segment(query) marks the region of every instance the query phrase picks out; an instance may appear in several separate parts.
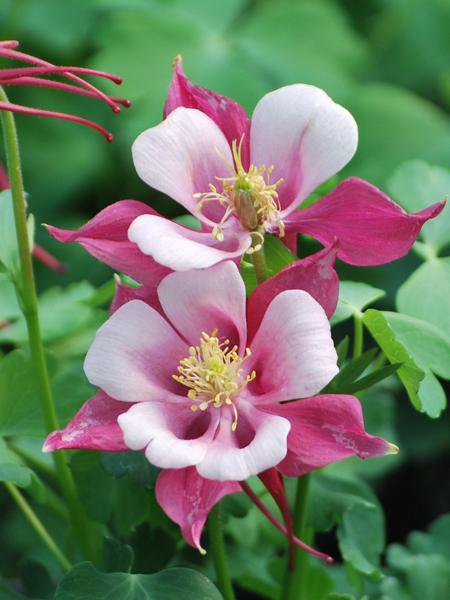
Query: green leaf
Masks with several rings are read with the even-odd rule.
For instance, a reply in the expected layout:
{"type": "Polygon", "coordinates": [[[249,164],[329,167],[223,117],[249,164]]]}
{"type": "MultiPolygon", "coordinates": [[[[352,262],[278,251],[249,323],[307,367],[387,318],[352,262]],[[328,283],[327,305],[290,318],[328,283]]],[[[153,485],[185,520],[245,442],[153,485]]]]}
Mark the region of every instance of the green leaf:
{"type": "MultiPolygon", "coordinates": [[[[399,204],[409,212],[418,212],[431,204],[442,200],[450,195],[450,171],[444,168],[430,165],[423,161],[413,160],[400,165],[388,181],[387,187],[390,194],[399,204]]],[[[437,217],[425,223],[420,234],[420,239],[433,248],[437,254],[450,242],[450,208],[448,202],[442,213],[437,217]]]]}
{"type": "Polygon", "coordinates": [[[208,578],[194,570],[183,568],[170,568],[151,575],[144,575],[124,573],[117,573],[103,574],[89,563],[80,563],[65,575],[58,585],[54,600],[115,600],[173,600],[178,597],[187,600],[221,600],[222,596],[208,578]]]}
{"type": "Polygon", "coordinates": [[[0,438],[0,481],[10,482],[20,487],[27,487],[32,483],[33,472],[26,466],[22,464],[20,460],[13,452],[9,451],[7,446],[3,439],[0,438]]]}
{"type": "Polygon", "coordinates": [[[144,485],[150,489],[154,487],[157,477],[159,473],[159,469],[150,464],[143,453],[138,451],[134,452],[129,451],[127,452],[107,452],[101,453],[100,463],[106,473],[116,478],[121,478],[129,474],[133,480],[144,485]]]}
{"type": "MultiPolygon", "coordinates": [[[[84,282],[76,282],[64,289],[56,287],[49,289],[39,297],[39,311],[43,340],[48,342],[60,339],[77,332],[89,323],[94,311],[88,303],[95,291],[91,284],[84,282]]],[[[0,341],[18,344],[23,344],[27,342],[28,336],[25,318],[21,315],[10,326],[0,331],[0,341]]]]}
{"type": "Polygon", "coordinates": [[[0,264],[15,277],[19,269],[19,256],[16,237],[16,233],[12,198],[10,190],[5,190],[0,193],[0,264]]]}
{"type": "Polygon", "coordinates": [[[442,99],[445,78],[448,76],[448,57],[450,53],[450,45],[447,25],[450,19],[450,9],[447,0],[430,0],[424,3],[420,0],[396,0],[395,2],[384,4],[383,9],[374,14],[372,37],[374,56],[377,66],[378,77],[416,90],[424,95],[437,100],[442,99]],[[411,61],[411,51],[414,47],[414,59],[411,61]]]}
{"type": "Polygon", "coordinates": [[[321,87],[333,96],[341,95],[348,85],[353,75],[363,68],[368,55],[366,42],[349,27],[345,14],[338,5],[319,0],[312,2],[288,2],[264,3],[250,13],[249,18],[242,20],[235,33],[240,48],[267,71],[274,86],[301,81],[321,87]]]}
{"type": "Polygon", "coordinates": [[[384,531],[383,514],[376,498],[368,485],[355,479],[350,480],[337,478],[322,473],[315,474],[312,480],[308,519],[313,528],[318,531],[326,531],[337,523],[337,533],[341,552],[344,559],[357,571],[368,576],[375,577],[379,575],[378,567],[380,556],[384,546],[384,531]]]}
{"type": "Polygon", "coordinates": [[[371,387],[397,372],[401,365],[398,363],[393,363],[395,364],[388,365],[374,371],[352,383],[342,386],[340,393],[345,393],[354,394],[371,387]]]}
{"type": "Polygon", "coordinates": [[[368,311],[363,320],[390,361],[403,364],[398,370],[398,374],[403,383],[414,406],[432,417],[437,417],[445,407],[446,403],[445,393],[433,373],[446,379],[450,379],[450,338],[429,323],[401,314],[390,312],[368,311]],[[417,368],[424,374],[423,378],[418,379],[417,368]]]}
{"type": "Polygon", "coordinates": [[[102,564],[101,565],[102,571],[107,572],[130,572],[132,566],[134,555],[134,550],[130,545],[121,543],[119,540],[108,536],[104,541],[103,548],[102,564]]]}
{"type": "Polygon", "coordinates": [[[450,147],[450,125],[444,112],[429,102],[403,89],[381,83],[370,83],[359,86],[345,104],[357,121],[360,135],[358,151],[351,164],[352,174],[368,180],[383,188],[387,180],[397,166],[409,159],[422,159],[433,163],[447,166],[450,147]]]}
{"type": "Polygon", "coordinates": [[[368,575],[378,575],[377,567],[381,553],[384,547],[384,527],[383,516],[379,506],[359,503],[355,503],[342,513],[342,520],[338,528],[338,536],[339,544],[344,560],[349,563],[359,572],[368,575]]]}
{"type": "Polygon", "coordinates": [[[37,436],[42,435],[44,430],[41,409],[32,365],[29,357],[22,350],[15,350],[0,360],[0,405],[0,435],[5,436],[32,435],[37,436]]]}
{"type": "MultiPolygon", "coordinates": [[[[398,291],[395,304],[400,312],[428,322],[434,325],[450,337],[450,312],[448,308],[448,303],[450,296],[450,257],[424,262],[403,284],[398,291]]],[[[450,223],[447,228],[450,232],[450,223]]]]}
{"type": "Polygon", "coordinates": [[[329,392],[332,391],[335,393],[343,393],[341,390],[347,386],[350,385],[364,372],[374,359],[376,353],[376,349],[372,349],[365,352],[360,356],[352,360],[340,370],[340,371],[328,385],[325,389],[329,392]]]}
{"type": "Polygon", "coordinates": [[[339,298],[336,310],[331,320],[331,324],[335,325],[349,318],[354,315],[361,316],[363,310],[369,305],[384,297],[386,292],[362,282],[346,281],[341,281],[339,289],[339,298]]]}
{"type": "Polygon", "coordinates": [[[71,465],[77,485],[80,491],[80,497],[90,517],[100,523],[107,524],[112,518],[119,534],[127,535],[148,517],[150,505],[149,500],[149,493],[144,486],[124,471],[120,478],[114,478],[108,475],[102,467],[100,460],[100,453],[83,451],[75,453],[72,457],[71,465]]]}
{"type": "Polygon", "coordinates": [[[383,314],[387,320],[390,326],[395,333],[396,337],[411,353],[418,366],[424,370],[431,370],[437,375],[446,379],[450,379],[450,337],[443,333],[442,330],[427,322],[416,318],[394,312],[384,311],[383,314]]]}
{"type": "Polygon", "coordinates": [[[403,384],[413,405],[419,410],[426,410],[422,399],[419,395],[420,382],[424,379],[425,373],[417,364],[411,354],[400,341],[397,340],[395,333],[390,326],[383,312],[372,309],[370,309],[364,314],[363,321],[370,332],[391,363],[401,363],[402,366],[398,369],[397,373],[403,384]]]}
{"type": "Polygon", "coordinates": [[[0,578],[0,600],[39,600],[36,598],[31,598],[29,595],[25,596],[14,591],[0,578]]]}
{"type": "Polygon", "coordinates": [[[7,275],[4,274],[0,274],[0,321],[9,321],[14,320],[20,317],[21,313],[16,294],[14,285],[7,275]]]}

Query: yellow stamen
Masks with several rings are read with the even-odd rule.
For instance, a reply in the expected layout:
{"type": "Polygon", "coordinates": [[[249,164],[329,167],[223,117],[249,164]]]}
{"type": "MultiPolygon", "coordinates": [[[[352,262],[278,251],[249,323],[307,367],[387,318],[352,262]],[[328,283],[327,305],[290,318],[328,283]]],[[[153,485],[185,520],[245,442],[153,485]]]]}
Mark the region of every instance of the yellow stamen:
{"type": "Polygon", "coordinates": [[[239,143],[234,139],[232,143],[233,166],[224,158],[232,173],[230,177],[216,177],[223,187],[221,192],[215,184],[209,184],[209,192],[195,193],[194,197],[199,199],[196,210],[201,211],[207,202],[216,201],[226,209],[220,222],[213,227],[212,235],[216,240],[223,241],[225,236],[223,230],[231,214],[235,214],[246,229],[260,235],[263,243],[264,239],[262,232],[266,225],[278,227],[278,236],[283,237],[285,233],[284,223],[280,216],[281,208],[278,199],[277,189],[284,180],[280,179],[271,184],[271,175],[274,169],[273,165],[267,168],[263,165],[259,168],[252,164],[246,172],[242,162],[242,153],[243,135],[239,143]]]}
{"type": "Polygon", "coordinates": [[[187,397],[196,403],[191,405],[191,411],[204,411],[211,407],[220,408],[228,405],[233,411],[232,431],[236,431],[238,422],[238,412],[235,404],[240,391],[251,381],[256,377],[256,372],[252,371],[249,375],[243,377],[244,370],[241,366],[244,360],[251,355],[251,351],[248,347],[243,357],[239,355],[237,346],[230,347],[228,338],[221,343],[217,335],[217,329],[214,329],[210,335],[202,331],[199,345],[189,347],[189,356],[181,360],[177,369],[178,373],[171,375],[175,380],[188,388],[187,397]]]}

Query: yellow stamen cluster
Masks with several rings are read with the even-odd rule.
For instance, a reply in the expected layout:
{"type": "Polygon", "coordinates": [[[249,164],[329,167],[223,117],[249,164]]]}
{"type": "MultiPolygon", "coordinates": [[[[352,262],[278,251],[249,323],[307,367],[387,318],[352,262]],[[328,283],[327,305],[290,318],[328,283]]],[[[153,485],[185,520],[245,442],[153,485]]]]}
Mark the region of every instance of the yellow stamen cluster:
{"type": "Polygon", "coordinates": [[[209,184],[209,192],[193,194],[200,199],[196,208],[201,211],[206,202],[216,201],[226,208],[225,212],[220,222],[214,228],[212,234],[219,242],[224,240],[223,228],[230,215],[234,213],[239,219],[242,225],[256,236],[261,243],[253,245],[250,252],[259,250],[264,239],[261,232],[264,224],[275,224],[278,228],[280,237],[284,237],[284,223],[280,217],[280,208],[277,189],[284,179],[280,179],[271,184],[271,177],[274,167],[257,166],[251,165],[247,171],[243,168],[242,159],[242,137],[238,146],[236,139],[232,142],[233,165],[226,161],[233,175],[225,178],[215,177],[222,184],[222,192],[213,184],[209,184]]]}
{"type": "Polygon", "coordinates": [[[230,348],[228,339],[220,342],[215,328],[210,336],[203,331],[198,346],[190,346],[189,351],[189,356],[181,360],[178,367],[178,374],[171,375],[175,380],[189,388],[187,397],[195,402],[191,407],[192,411],[200,410],[205,411],[211,406],[217,408],[224,406],[229,406],[233,409],[234,418],[232,426],[233,431],[237,429],[238,415],[235,404],[239,392],[251,381],[257,376],[255,371],[243,378],[244,369],[241,368],[241,364],[252,352],[247,348],[244,357],[239,356],[237,345],[230,348]]]}

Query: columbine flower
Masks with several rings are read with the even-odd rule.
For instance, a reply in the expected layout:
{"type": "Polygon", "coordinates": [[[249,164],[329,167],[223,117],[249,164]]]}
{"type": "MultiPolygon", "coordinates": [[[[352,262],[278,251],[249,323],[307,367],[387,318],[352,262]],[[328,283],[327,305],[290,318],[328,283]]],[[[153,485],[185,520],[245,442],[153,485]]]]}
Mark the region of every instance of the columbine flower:
{"type": "Polygon", "coordinates": [[[385,263],[404,255],[414,242],[424,222],[438,214],[444,205],[436,204],[411,216],[374,186],[357,178],[346,179],[332,192],[310,207],[300,211],[296,210],[313,190],[345,166],[355,153],[357,145],[357,126],[351,114],[314,86],[300,84],[287,86],[267,94],[258,102],[250,122],[243,108],[232,100],[189,82],[182,71],[181,62],[177,58],[165,110],[166,118],[161,124],[142,133],[133,144],[133,157],[137,172],[145,182],[174,199],[202,222],[202,231],[192,230],[155,215],[140,215],[130,226],[129,236],[144,253],[174,270],[207,267],[227,258],[235,258],[259,248],[265,231],[282,236],[300,232],[310,234],[325,245],[339,241],[339,257],[350,264],[373,265],[385,263]]]}
{"type": "MultiPolygon", "coordinates": [[[[66,429],[51,434],[44,445],[46,451],[62,448],[86,448],[108,450],[141,449],[151,463],[163,469],[158,479],[156,492],[158,500],[169,516],[179,524],[188,543],[200,548],[200,534],[210,508],[224,495],[241,489],[238,483],[255,474],[268,479],[274,466],[286,475],[299,475],[354,454],[364,457],[384,454],[393,450],[389,442],[365,433],[360,404],[356,398],[348,395],[316,395],[337,373],[336,356],[325,311],[307,292],[297,289],[283,290],[283,280],[289,281],[290,272],[283,272],[275,287],[262,284],[250,298],[247,312],[244,286],[235,263],[226,261],[210,269],[172,273],[163,279],[158,288],[158,303],[153,306],[141,300],[134,300],[121,305],[100,329],[86,357],[85,371],[90,382],[102,390],[87,402],[66,429]]],[[[328,295],[323,280],[315,291],[317,297],[331,295],[326,302],[329,311],[334,310],[336,287],[333,276],[329,277],[328,295]]],[[[323,253],[316,263],[318,269],[330,271],[330,254],[323,253]]]]}
{"type": "MultiPolygon", "coordinates": [[[[105,103],[116,113],[120,112],[120,105],[127,107],[131,105],[130,101],[125,99],[107,95],[90,83],[84,80],[80,75],[91,75],[110,80],[117,84],[121,83],[121,78],[102,71],[82,67],[58,66],[36,57],[16,50],[20,42],[14,41],[1,41],[0,46],[0,57],[20,61],[34,66],[27,67],[0,68],[0,86],[15,86],[19,85],[45,87],[91,97],[99,100],[105,103]],[[55,75],[63,77],[74,83],[67,83],[41,78],[49,75],[55,75]]],[[[110,143],[113,139],[112,134],[96,123],[75,115],[29,107],[7,102],[0,102],[0,110],[24,114],[68,120],[90,127],[100,132],[110,143]]]]}

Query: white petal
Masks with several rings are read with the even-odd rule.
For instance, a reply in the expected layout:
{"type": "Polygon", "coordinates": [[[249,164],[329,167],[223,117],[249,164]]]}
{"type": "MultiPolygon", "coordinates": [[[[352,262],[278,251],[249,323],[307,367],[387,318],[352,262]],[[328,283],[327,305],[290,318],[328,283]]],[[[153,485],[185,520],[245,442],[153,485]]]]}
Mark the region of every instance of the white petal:
{"type": "Polygon", "coordinates": [[[231,345],[237,344],[244,352],[246,341],[246,295],[244,283],[235,264],[231,261],[225,261],[208,269],[174,273],[170,274],[163,280],[158,288],[158,294],[161,305],[166,314],[176,329],[193,345],[197,345],[203,331],[209,334],[217,328],[219,338],[229,338],[231,345]]]}
{"type": "Polygon", "coordinates": [[[240,415],[236,432],[231,431],[232,412],[225,413],[222,409],[219,433],[210,445],[204,458],[197,466],[197,470],[201,476],[210,479],[224,481],[242,481],[265,470],[277,465],[287,454],[287,438],[290,428],[290,422],[285,418],[267,414],[252,407],[245,408],[238,402],[237,408],[240,415]],[[243,447],[238,447],[239,428],[243,426],[243,417],[248,421],[245,426],[253,429],[254,436],[248,444],[243,447]]]}
{"type": "Polygon", "coordinates": [[[274,166],[272,181],[282,177],[284,181],[279,188],[280,198],[283,214],[287,214],[302,201],[319,185],[343,168],[350,160],[356,151],[358,135],[356,122],[350,113],[341,106],[333,102],[324,91],[311,85],[295,84],[278,89],[264,96],[257,105],[252,118],[251,131],[251,161],[257,166],[274,166]]]}
{"type": "Polygon", "coordinates": [[[230,232],[223,242],[217,242],[210,233],[195,231],[177,224],[164,218],[151,215],[143,215],[134,220],[128,231],[130,241],[134,242],[144,254],[152,256],[155,261],[174,270],[181,271],[197,268],[204,268],[209,267],[221,261],[241,256],[251,245],[251,237],[246,233],[230,232]]]}
{"type": "Polygon", "coordinates": [[[148,402],[136,404],[118,418],[118,422],[124,434],[124,442],[130,448],[137,451],[146,447],[145,454],[150,463],[161,468],[181,468],[198,464],[206,454],[210,442],[216,430],[218,415],[217,410],[208,414],[194,415],[190,409],[189,399],[182,405],[173,405],[156,402],[148,402]],[[187,439],[183,438],[189,426],[189,422],[202,417],[211,418],[209,425],[198,437],[187,439]]]}
{"type": "Polygon", "coordinates": [[[166,398],[177,399],[175,394],[177,387],[171,375],[176,372],[179,358],[186,355],[187,346],[164,318],[156,311],[142,301],[134,300],[120,307],[97,332],[95,339],[86,356],[84,367],[87,377],[92,384],[99,387],[114,399],[130,402],[141,402],[166,398]]]}
{"type": "Polygon", "coordinates": [[[247,368],[256,370],[256,379],[246,387],[246,392],[254,395],[253,403],[271,403],[307,397],[317,394],[338,372],[337,357],[330,331],[330,326],[323,308],[306,292],[298,290],[287,290],[276,296],[269,306],[251,345],[252,355],[248,360],[247,368]]]}
{"type": "MultiPolygon", "coordinates": [[[[181,204],[190,212],[202,219],[202,213],[197,214],[196,209],[198,200],[192,196],[196,193],[209,192],[209,184],[217,184],[216,177],[228,177],[231,173],[230,168],[227,164],[233,164],[229,144],[219,127],[206,115],[199,110],[180,107],[173,111],[163,122],[139,135],[132,147],[134,164],[139,176],[152,187],[166,194],[181,204]]],[[[216,202],[211,202],[213,213],[211,217],[221,215],[223,211],[216,202]],[[217,215],[213,214],[215,207],[217,215]]]]}

